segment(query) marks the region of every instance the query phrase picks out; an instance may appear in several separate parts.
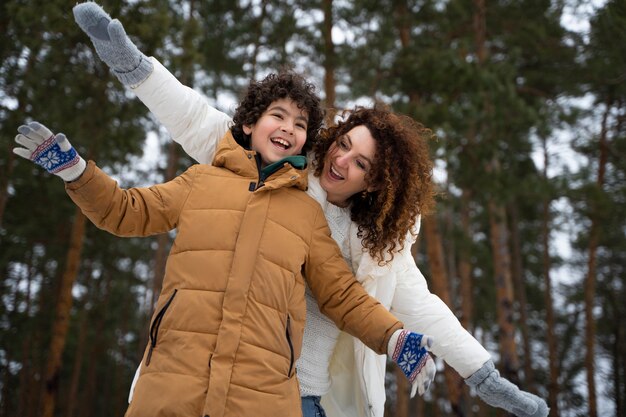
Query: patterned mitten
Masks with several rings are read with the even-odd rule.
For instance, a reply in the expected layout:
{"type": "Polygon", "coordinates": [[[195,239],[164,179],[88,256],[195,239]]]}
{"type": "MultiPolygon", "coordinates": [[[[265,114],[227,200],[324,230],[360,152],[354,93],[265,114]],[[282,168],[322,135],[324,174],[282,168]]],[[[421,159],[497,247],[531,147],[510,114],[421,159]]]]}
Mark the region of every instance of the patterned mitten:
{"type": "Polygon", "coordinates": [[[519,417],[547,417],[549,412],[549,408],[544,400],[530,393],[521,390],[515,385],[506,379],[500,376],[498,371],[495,367],[493,361],[489,360],[475,373],[465,380],[466,384],[476,389],[479,396],[482,400],[491,406],[501,408],[519,417]]]}
{"type": "Polygon", "coordinates": [[[86,167],[86,163],[84,159],[80,157],[67,139],[65,135],[61,133],[55,136],[48,128],[37,122],[31,122],[27,125],[23,125],[18,128],[19,134],[15,137],[15,141],[24,147],[18,147],[13,149],[14,153],[39,165],[51,173],[57,175],[67,182],[73,181],[82,175],[86,167]]]}
{"type": "Polygon", "coordinates": [[[147,56],[143,54],[127,36],[123,27],[119,20],[111,18],[100,6],[93,2],[86,2],[74,6],[73,11],[75,20],[81,28],[90,38],[98,55],[110,68],[115,75],[125,86],[137,86],[147,78],[153,70],[153,65],[147,56]]]}
{"type": "Polygon", "coordinates": [[[411,398],[415,396],[416,390],[422,396],[428,389],[436,374],[436,366],[428,350],[432,345],[434,339],[430,336],[424,335],[406,330],[397,330],[391,337],[388,343],[388,353],[392,359],[401,369],[411,384],[411,398]]]}

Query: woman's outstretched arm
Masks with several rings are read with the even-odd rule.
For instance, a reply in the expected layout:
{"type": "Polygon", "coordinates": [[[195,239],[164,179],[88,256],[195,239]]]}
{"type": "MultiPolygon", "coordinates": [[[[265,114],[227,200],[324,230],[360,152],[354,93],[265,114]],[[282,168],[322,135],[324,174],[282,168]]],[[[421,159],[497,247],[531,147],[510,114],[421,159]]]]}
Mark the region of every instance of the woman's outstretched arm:
{"type": "Polygon", "coordinates": [[[140,51],[128,37],[120,21],[109,16],[100,6],[93,2],[86,2],[76,5],[73,9],[76,22],[89,37],[93,44],[99,57],[106,63],[117,78],[134,92],[170,133],[173,140],[181,145],[187,154],[199,162],[210,164],[214,158],[216,146],[230,126],[231,118],[210,105],[204,96],[179,82],[170,72],[153,57],[148,57],[140,51]]]}
{"type": "Polygon", "coordinates": [[[489,354],[483,346],[463,327],[449,307],[438,297],[429,291],[424,277],[416,266],[408,245],[395,257],[393,262],[398,264],[398,280],[392,303],[391,312],[404,323],[407,329],[417,332],[425,333],[434,336],[434,343],[431,350],[436,356],[441,358],[461,375],[467,384],[476,390],[481,399],[491,406],[502,408],[520,417],[547,417],[549,410],[545,401],[533,394],[521,390],[514,384],[499,375],[489,354]]]}

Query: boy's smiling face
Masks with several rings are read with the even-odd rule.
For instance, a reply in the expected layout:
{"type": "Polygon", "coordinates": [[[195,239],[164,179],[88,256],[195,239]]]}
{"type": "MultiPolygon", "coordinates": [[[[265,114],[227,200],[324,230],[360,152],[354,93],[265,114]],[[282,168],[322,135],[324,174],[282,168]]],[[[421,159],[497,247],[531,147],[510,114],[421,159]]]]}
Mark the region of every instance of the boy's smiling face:
{"type": "Polygon", "coordinates": [[[243,125],[244,134],[251,136],[251,149],[260,154],[262,159],[262,166],[266,166],[287,157],[300,154],[307,138],[308,114],[300,109],[294,101],[288,98],[283,98],[271,103],[254,125],[243,125]]]}

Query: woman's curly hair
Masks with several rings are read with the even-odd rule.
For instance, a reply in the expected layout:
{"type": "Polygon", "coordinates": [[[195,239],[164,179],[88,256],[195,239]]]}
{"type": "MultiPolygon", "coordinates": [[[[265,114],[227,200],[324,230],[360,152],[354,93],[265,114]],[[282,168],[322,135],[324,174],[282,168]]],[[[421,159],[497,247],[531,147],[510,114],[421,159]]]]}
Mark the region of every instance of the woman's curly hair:
{"type": "Polygon", "coordinates": [[[344,120],[333,126],[322,130],[313,146],[315,175],[320,177],[324,164],[324,160],[331,145],[356,126],[365,125],[376,142],[376,151],[372,166],[365,178],[366,183],[375,191],[354,194],[349,199],[351,218],[358,226],[358,235],[364,247],[374,259],[383,265],[393,260],[394,252],[401,250],[404,246],[405,238],[415,225],[417,216],[426,214],[431,211],[434,205],[435,189],[432,176],[433,165],[429,155],[429,147],[427,141],[433,137],[432,132],[419,123],[406,116],[394,114],[388,108],[378,105],[373,108],[358,107],[351,111],[344,113],[344,120]]]}
{"type": "Polygon", "coordinates": [[[260,81],[251,80],[247,89],[233,116],[233,125],[230,130],[237,142],[246,148],[250,148],[250,137],[243,132],[243,126],[249,126],[255,124],[266,110],[274,101],[287,98],[292,100],[302,110],[306,112],[308,117],[307,130],[307,140],[303,148],[302,155],[312,148],[312,140],[317,136],[324,117],[324,111],[322,107],[314,85],[306,81],[304,77],[292,71],[286,70],[270,74],[260,81]]]}

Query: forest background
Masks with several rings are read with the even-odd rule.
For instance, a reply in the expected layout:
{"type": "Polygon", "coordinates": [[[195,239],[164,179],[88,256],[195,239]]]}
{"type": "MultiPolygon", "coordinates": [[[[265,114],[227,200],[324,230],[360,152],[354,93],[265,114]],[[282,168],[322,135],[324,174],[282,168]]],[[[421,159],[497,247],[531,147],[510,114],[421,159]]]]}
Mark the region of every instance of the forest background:
{"type": "MultiPolygon", "coordinates": [[[[131,0],[100,2],[111,15],[120,18],[129,34],[146,54],[158,57],[180,80],[206,94],[212,104],[229,114],[248,80],[290,65],[317,84],[327,106],[339,109],[381,101],[429,126],[438,136],[431,144],[440,192],[436,213],[424,219],[414,255],[431,288],[453,309],[463,324],[491,351],[502,375],[548,400],[552,416],[626,416],[626,76],[626,1],[508,0],[284,0],[268,1],[131,0]]],[[[65,194],[62,181],[30,163],[16,159],[11,150],[18,125],[34,119],[66,134],[84,157],[94,159],[126,187],[163,182],[193,163],[96,56],[89,40],[73,21],[70,2],[59,0],[3,0],[0,4],[0,386],[0,416],[77,417],[123,415],[131,380],[147,340],[147,329],[173,235],[136,239],[119,239],[92,227],[65,194]]],[[[409,400],[405,380],[388,371],[387,416],[503,416],[470,393],[458,375],[439,362],[438,378],[425,397],[409,400]]]]}

